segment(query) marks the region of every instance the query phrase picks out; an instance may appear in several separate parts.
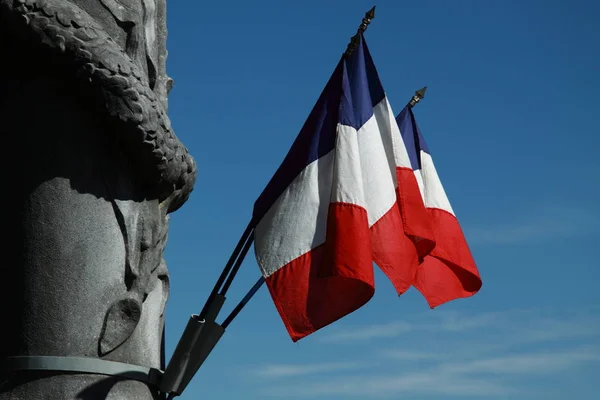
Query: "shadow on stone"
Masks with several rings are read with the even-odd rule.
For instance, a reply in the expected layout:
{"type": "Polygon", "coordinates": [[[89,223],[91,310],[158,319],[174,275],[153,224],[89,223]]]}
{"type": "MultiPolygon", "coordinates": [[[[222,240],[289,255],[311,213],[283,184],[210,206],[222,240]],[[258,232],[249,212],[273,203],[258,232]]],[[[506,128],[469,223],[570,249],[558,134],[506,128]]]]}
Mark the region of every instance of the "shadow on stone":
{"type": "MultiPolygon", "coordinates": [[[[195,182],[196,168],[193,159],[172,131],[166,112],[168,80],[165,70],[166,0],[53,0],[18,2],[11,0],[0,0],[0,136],[4,142],[5,164],[0,205],[5,214],[4,230],[10,233],[1,244],[5,262],[0,269],[1,282],[5,283],[0,292],[0,319],[3,329],[0,356],[71,356],[99,358],[164,369],[163,333],[164,311],[169,292],[168,272],[163,256],[167,238],[169,214],[186,202],[195,182]],[[128,15],[117,14],[125,3],[128,15]]],[[[159,394],[139,382],[124,382],[99,375],[74,375],[30,373],[8,374],[0,372],[0,400],[24,398],[28,400],[90,398],[131,399],[157,399],[159,394]]]]}

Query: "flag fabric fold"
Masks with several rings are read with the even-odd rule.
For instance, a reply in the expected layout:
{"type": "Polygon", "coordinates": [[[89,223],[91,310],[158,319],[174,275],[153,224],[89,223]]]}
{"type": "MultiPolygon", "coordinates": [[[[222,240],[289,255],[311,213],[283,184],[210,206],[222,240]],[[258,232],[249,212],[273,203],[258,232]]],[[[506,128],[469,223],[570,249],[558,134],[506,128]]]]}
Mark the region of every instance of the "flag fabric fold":
{"type": "Polygon", "coordinates": [[[276,307],[293,341],[300,339],[360,308],[372,297],[374,292],[373,261],[378,264],[401,294],[414,283],[420,261],[424,260],[435,246],[434,233],[423,198],[396,120],[380,81],[362,34],[359,45],[351,55],[342,57],[286,157],[254,205],[253,220],[256,258],[276,307]]]}
{"type": "Polygon", "coordinates": [[[435,237],[435,246],[431,252],[425,256],[417,269],[414,285],[426,299],[430,307],[434,308],[444,303],[457,299],[471,296],[478,292],[482,285],[481,278],[465,237],[440,180],[432,159],[430,151],[418,126],[413,112],[410,106],[406,106],[397,117],[397,122],[409,155],[410,161],[419,185],[435,237]]]}

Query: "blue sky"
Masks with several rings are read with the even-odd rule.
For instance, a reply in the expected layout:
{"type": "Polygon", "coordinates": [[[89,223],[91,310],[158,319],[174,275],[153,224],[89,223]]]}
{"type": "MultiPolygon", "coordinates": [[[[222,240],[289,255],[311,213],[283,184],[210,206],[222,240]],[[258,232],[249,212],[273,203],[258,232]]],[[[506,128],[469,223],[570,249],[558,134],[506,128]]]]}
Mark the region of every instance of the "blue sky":
{"type": "MultiPolygon", "coordinates": [[[[417,88],[428,85],[427,97],[414,109],[453,207],[466,234],[483,279],[483,288],[477,295],[430,310],[422,297],[413,289],[398,299],[390,283],[378,272],[374,299],[360,310],[297,343],[291,342],[266,290],[262,289],[234,322],[181,399],[432,399],[493,398],[518,400],[592,398],[600,369],[600,264],[598,260],[600,145],[600,51],[600,3],[590,0],[432,1],[364,0],[218,2],[178,1],[168,2],[169,47],[168,71],[175,81],[168,109],[176,132],[197,160],[199,171],[196,188],[186,206],[173,214],[166,256],[171,276],[171,294],[167,311],[167,354],[171,354],[190,314],[198,312],[249,219],[254,202],[285,155],[367,9],[377,4],[377,15],[365,36],[394,111],[399,112],[417,88]]],[[[230,291],[224,317],[260,275],[251,253],[230,291]]]]}

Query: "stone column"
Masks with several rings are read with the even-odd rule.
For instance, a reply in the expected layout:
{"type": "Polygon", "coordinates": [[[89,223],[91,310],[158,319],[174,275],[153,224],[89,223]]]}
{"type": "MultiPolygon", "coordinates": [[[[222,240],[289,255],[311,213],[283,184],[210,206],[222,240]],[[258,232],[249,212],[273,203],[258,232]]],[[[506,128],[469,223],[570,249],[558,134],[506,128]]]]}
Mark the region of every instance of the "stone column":
{"type": "MultiPolygon", "coordinates": [[[[193,188],[196,174],[195,162],[172,131],[166,111],[170,81],[165,72],[165,0],[0,0],[0,134],[6,149],[0,206],[4,213],[3,261],[0,267],[2,287],[0,291],[0,359],[13,356],[69,356],[97,358],[156,368],[164,368],[164,355],[161,350],[165,305],[169,291],[169,278],[163,256],[167,235],[169,214],[184,204],[193,188]]],[[[17,399],[160,399],[156,390],[140,382],[99,375],[30,372],[0,373],[0,400],[17,399]]]]}

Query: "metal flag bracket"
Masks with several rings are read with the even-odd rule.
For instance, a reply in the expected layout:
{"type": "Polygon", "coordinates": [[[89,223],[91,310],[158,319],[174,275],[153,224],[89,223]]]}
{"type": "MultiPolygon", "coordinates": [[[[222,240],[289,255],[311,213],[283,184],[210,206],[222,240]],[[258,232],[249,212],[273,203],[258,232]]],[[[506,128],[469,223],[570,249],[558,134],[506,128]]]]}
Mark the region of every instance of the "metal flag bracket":
{"type": "Polygon", "coordinates": [[[224,333],[227,327],[264,283],[264,279],[261,277],[221,324],[217,323],[216,319],[226,299],[225,295],[234,279],[254,240],[254,231],[253,222],[250,222],[239,241],[207,300],[200,314],[191,316],[164,373],[159,385],[160,392],[169,393],[169,400],[181,394],[209,355],[224,333]]]}

